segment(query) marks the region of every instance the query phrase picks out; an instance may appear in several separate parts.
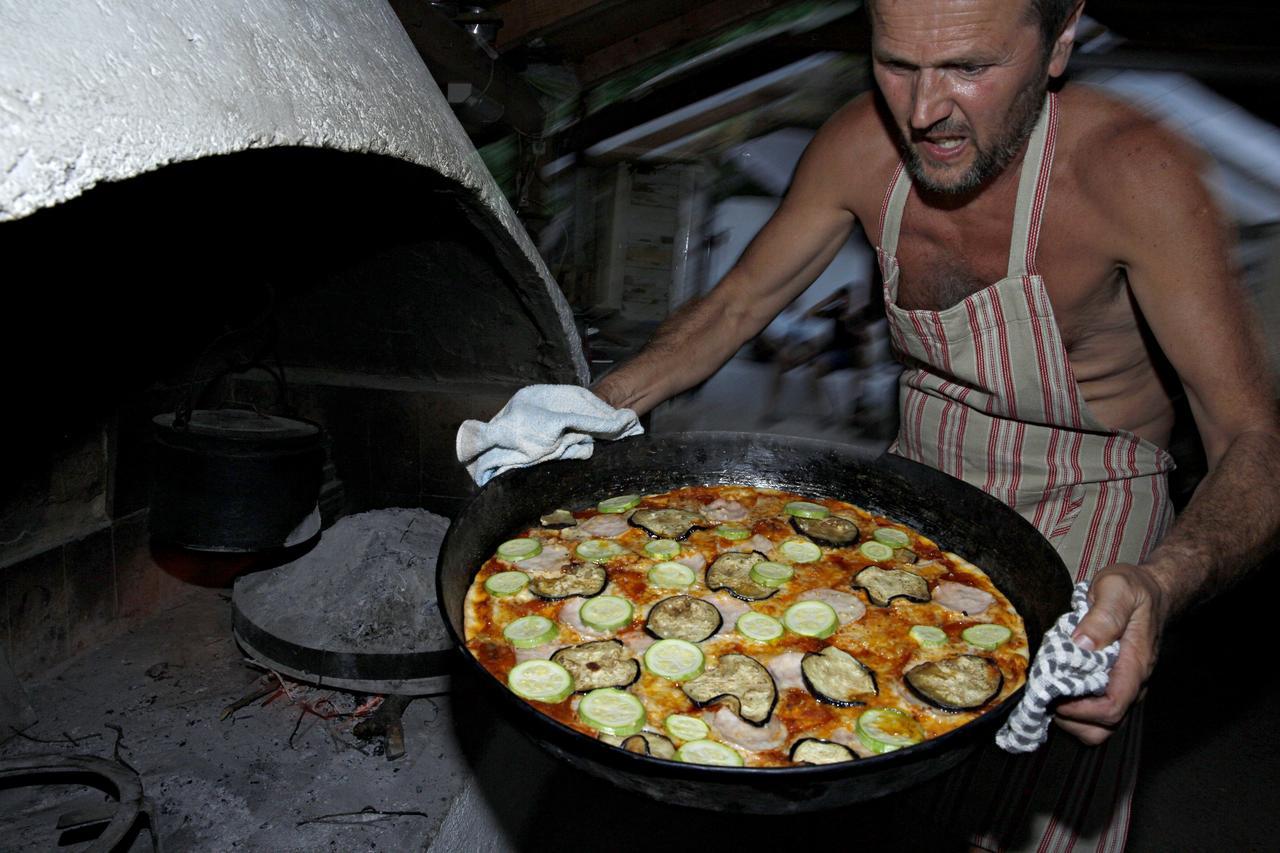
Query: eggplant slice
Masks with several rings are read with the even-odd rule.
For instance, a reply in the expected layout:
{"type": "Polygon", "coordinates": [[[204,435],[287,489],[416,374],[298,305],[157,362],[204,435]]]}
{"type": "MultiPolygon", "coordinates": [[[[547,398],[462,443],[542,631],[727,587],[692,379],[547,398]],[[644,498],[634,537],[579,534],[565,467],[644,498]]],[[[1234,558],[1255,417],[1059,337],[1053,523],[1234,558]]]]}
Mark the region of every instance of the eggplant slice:
{"type": "Polygon", "coordinates": [[[675,761],[676,751],[674,744],[665,736],[652,732],[645,731],[625,738],[616,736],[601,734],[598,739],[613,746],[620,747],[633,753],[675,761]]]}
{"type": "Polygon", "coordinates": [[[641,669],[638,661],[631,657],[623,643],[613,639],[585,643],[561,649],[552,655],[551,660],[565,668],[573,678],[575,692],[582,693],[599,688],[611,687],[624,688],[635,682],[639,677],[641,669]]]}
{"type": "Polygon", "coordinates": [[[821,702],[839,707],[849,707],[865,705],[864,697],[878,695],[878,689],[874,672],[848,653],[833,646],[828,646],[818,653],[805,653],[801,663],[801,671],[804,684],[811,694],[821,702]]]}
{"type": "Polygon", "coordinates": [[[676,757],[676,750],[673,743],[666,737],[657,733],[643,732],[624,739],[619,746],[630,752],[673,761],[676,757]]]}
{"type": "Polygon", "coordinates": [[[722,702],[743,720],[756,726],[763,726],[768,723],[778,697],[776,685],[768,670],[754,658],[739,654],[726,654],[719,659],[717,666],[698,677],[683,684],[682,689],[688,697],[700,707],[722,702]]]}
{"type": "Polygon", "coordinates": [[[836,742],[815,738],[808,737],[795,741],[788,755],[793,762],[816,765],[841,763],[854,760],[858,757],[847,747],[836,742]]]}
{"type": "Polygon", "coordinates": [[[830,515],[821,519],[812,519],[795,516],[791,517],[791,524],[796,531],[818,544],[829,547],[843,547],[856,544],[860,537],[859,527],[851,520],[837,515],[830,515]]]}
{"type": "Polygon", "coordinates": [[[906,684],[916,696],[928,703],[945,711],[965,711],[979,708],[986,704],[999,693],[1003,685],[1003,673],[991,660],[977,655],[962,655],[922,664],[911,669],[905,675],[906,684]]]}
{"type": "Polygon", "coordinates": [[[573,563],[556,575],[535,577],[529,582],[528,589],[538,597],[549,600],[560,600],[575,596],[592,597],[602,592],[607,584],[607,573],[603,566],[593,563],[573,563]]]}
{"type": "Polygon", "coordinates": [[[646,531],[651,537],[663,539],[684,540],[694,528],[705,526],[705,519],[698,514],[684,510],[669,508],[667,509],[638,509],[630,516],[629,523],[646,531]]]}
{"type": "Polygon", "coordinates": [[[577,520],[569,510],[563,509],[558,509],[550,513],[540,517],[540,524],[544,527],[550,529],[561,529],[577,525],[577,520]]]}
{"type": "Polygon", "coordinates": [[[750,567],[766,558],[755,552],[726,552],[717,558],[707,570],[705,580],[707,587],[714,591],[725,590],[735,597],[747,601],[757,601],[766,599],[776,594],[780,588],[763,586],[750,578],[750,567]]]}
{"type": "Polygon", "coordinates": [[[718,608],[709,602],[687,595],[677,595],[659,601],[650,610],[646,619],[645,631],[659,639],[678,639],[696,643],[704,641],[719,631],[723,623],[723,618],[718,608]]]}
{"type": "Polygon", "coordinates": [[[927,581],[922,577],[911,572],[898,569],[885,569],[875,566],[869,566],[858,573],[852,583],[852,587],[865,589],[871,604],[886,608],[894,598],[903,597],[916,602],[930,602],[930,594],[927,581]]]}

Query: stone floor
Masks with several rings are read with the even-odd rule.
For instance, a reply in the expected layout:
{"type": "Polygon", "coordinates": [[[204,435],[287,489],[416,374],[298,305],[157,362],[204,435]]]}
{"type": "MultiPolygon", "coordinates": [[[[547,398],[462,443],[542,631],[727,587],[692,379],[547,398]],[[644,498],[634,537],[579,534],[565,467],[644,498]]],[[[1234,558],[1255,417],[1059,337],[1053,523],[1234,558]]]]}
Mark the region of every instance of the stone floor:
{"type": "MultiPolygon", "coordinates": [[[[135,631],[73,660],[27,688],[39,722],[0,748],[0,758],[41,753],[111,756],[120,727],[120,755],[141,774],[145,793],[155,802],[159,835],[168,850],[387,850],[426,849],[470,775],[461,753],[460,738],[448,700],[423,697],[406,711],[407,756],[391,763],[351,735],[352,720],[325,721],[282,695],[264,707],[260,700],[222,719],[224,709],[258,683],[263,673],[246,665],[230,634],[230,607],[225,592],[195,588],[188,598],[135,631]],[[368,807],[397,815],[357,814],[368,807]]],[[[47,829],[69,805],[51,788],[0,791],[0,848],[11,850],[53,850],[57,836],[47,829]]],[[[303,691],[294,695],[310,698],[321,713],[327,691],[303,691]]],[[[150,849],[144,837],[133,849],[150,849]]],[[[344,696],[333,702],[342,710],[344,696]]]]}

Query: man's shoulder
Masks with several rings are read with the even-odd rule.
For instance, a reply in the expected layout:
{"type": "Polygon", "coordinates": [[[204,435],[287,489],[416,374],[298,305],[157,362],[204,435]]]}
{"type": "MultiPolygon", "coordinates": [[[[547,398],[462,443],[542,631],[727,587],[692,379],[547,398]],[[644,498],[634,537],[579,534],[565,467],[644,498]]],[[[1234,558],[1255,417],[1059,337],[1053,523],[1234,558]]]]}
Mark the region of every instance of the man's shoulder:
{"type": "Polygon", "coordinates": [[[1064,89],[1061,98],[1061,138],[1065,149],[1055,156],[1055,169],[1060,164],[1083,199],[1092,206],[1119,212],[1149,206],[1152,200],[1162,198],[1172,203],[1203,192],[1201,177],[1205,164],[1204,155],[1189,142],[1141,110],[1092,86],[1076,84],[1064,89]]]}
{"type": "Polygon", "coordinates": [[[829,118],[819,130],[806,153],[806,159],[849,198],[860,218],[866,216],[868,207],[876,208],[901,157],[893,137],[881,115],[874,96],[866,93],[852,100],[829,118]]]}

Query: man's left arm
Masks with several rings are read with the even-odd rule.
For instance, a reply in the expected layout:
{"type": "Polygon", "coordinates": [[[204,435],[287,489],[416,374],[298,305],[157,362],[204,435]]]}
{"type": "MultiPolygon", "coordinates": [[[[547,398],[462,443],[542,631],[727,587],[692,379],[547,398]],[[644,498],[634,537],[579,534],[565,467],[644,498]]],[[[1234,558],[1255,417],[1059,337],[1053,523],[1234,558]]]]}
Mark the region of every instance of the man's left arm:
{"type": "Polygon", "coordinates": [[[1209,471],[1169,533],[1141,565],[1117,564],[1100,571],[1089,592],[1091,608],[1076,632],[1076,641],[1086,648],[1101,648],[1119,638],[1120,656],[1104,696],[1065,702],[1057,710],[1057,723],[1088,744],[1105,740],[1138,696],[1156,661],[1161,632],[1169,619],[1241,576],[1272,549],[1280,526],[1280,426],[1277,422],[1274,386],[1249,297],[1236,280],[1228,226],[1199,178],[1196,159],[1179,143],[1154,129],[1128,137],[1127,181],[1111,182],[1108,193],[1126,242],[1124,262],[1130,286],[1146,320],[1184,386],[1205,450],[1209,471]]]}

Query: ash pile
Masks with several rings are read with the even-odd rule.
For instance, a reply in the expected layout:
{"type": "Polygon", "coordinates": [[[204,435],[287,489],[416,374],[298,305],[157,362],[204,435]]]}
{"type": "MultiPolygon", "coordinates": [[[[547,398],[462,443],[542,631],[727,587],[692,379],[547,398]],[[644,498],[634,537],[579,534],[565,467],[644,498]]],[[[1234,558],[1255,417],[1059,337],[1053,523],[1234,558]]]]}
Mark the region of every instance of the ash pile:
{"type": "Polygon", "coordinates": [[[319,544],[293,562],[237,579],[233,593],[233,630],[242,648],[262,666],[308,683],[376,694],[423,695],[448,690],[448,668],[455,656],[436,602],[436,560],[449,520],[420,509],[388,508],[345,517],[323,532],[319,544]]]}

